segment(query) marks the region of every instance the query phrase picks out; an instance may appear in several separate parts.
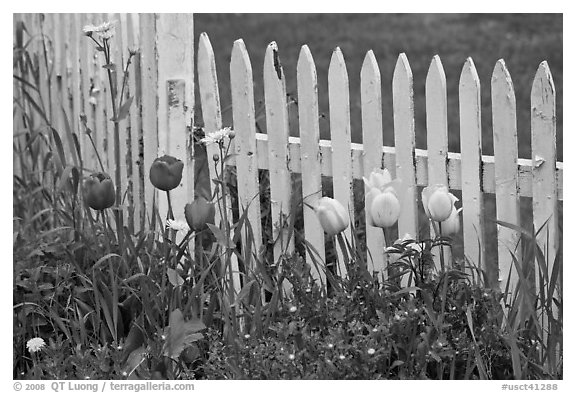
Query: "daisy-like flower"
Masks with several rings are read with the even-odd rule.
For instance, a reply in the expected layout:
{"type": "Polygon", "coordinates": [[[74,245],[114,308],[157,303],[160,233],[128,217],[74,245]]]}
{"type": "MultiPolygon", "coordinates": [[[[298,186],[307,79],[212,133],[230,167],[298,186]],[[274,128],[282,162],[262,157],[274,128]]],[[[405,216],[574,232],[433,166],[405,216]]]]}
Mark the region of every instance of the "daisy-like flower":
{"type": "Polygon", "coordinates": [[[297,307],[295,306],[291,306],[289,310],[292,314],[293,313],[297,311],[297,307]]]}
{"type": "Polygon", "coordinates": [[[346,358],[345,355],[341,355],[343,354],[339,355],[339,359],[342,360],[344,360],[346,358]]]}
{"type": "Polygon", "coordinates": [[[209,145],[215,143],[219,143],[223,142],[224,138],[229,137],[227,138],[232,138],[234,134],[232,134],[233,130],[229,127],[225,127],[221,129],[211,133],[208,133],[205,137],[200,140],[200,142],[206,144],[204,145],[209,145]]]}
{"type": "Polygon", "coordinates": [[[98,25],[94,25],[90,24],[83,27],[83,33],[87,36],[92,36],[95,32],[101,39],[110,39],[114,35],[115,21],[106,21],[98,25]]]}
{"type": "Polygon", "coordinates": [[[371,355],[375,354],[375,352],[376,352],[374,348],[369,348],[367,352],[370,356],[371,355]]]}
{"type": "Polygon", "coordinates": [[[182,232],[187,233],[190,229],[186,221],[180,220],[176,220],[168,219],[167,222],[167,227],[173,230],[178,232],[178,231],[182,232]]]}
{"type": "Polygon", "coordinates": [[[294,354],[290,354],[289,357],[290,360],[294,360],[295,359],[295,355],[294,354]]]}
{"type": "Polygon", "coordinates": [[[32,353],[38,352],[44,348],[46,344],[44,340],[42,338],[38,337],[31,338],[33,339],[28,340],[26,345],[29,352],[32,353]]]}

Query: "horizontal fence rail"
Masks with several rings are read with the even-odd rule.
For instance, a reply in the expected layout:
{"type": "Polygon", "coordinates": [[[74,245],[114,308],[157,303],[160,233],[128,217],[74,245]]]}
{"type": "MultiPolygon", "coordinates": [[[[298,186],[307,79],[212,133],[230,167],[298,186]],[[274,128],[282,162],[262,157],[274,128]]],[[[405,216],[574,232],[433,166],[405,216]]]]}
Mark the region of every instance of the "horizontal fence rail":
{"type": "MultiPolygon", "coordinates": [[[[343,52],[337,47],[333,52],[328,71],[330,140],[319,139],[318,80],[313,55],[305,44],[301,49],[297,65],[299,137],[289,136],[285,70],[281,67],[279,49],[274,41],[267,48],[263,68],[267,134],[257,133],[252,66],[245,44],[240,38],[232,46],[230,69],[234,138],[232,158],[226,163],[236,169],[239,210],[246,209],[254,236],[253,253],[264,247],[260,199],[261,186],[258,170],[269,171],[273,262],[295,249],[295,238],[288,235],[282,220],[294,213],[292,200],[300,198],[311,207],[324,194],[322,178],[332,178],[333,196],[349,209],[351,220],[367,221],[362,213],[354,210],[354,181],[367,177],[374,168],[385,168],[402,181],[399,198],[403,202],[397,233],[418,236],[420,201],[418,188],[438,183],[462,192],[464,254],[475,265],[497,270],[501,288],[511,268],[518,232],[498,226],[498,261],[486,261],[485,217],[484,196],[492,193],[496,199],[496,219],[516,225],[520,223],[520,197],[532,198],[533,225],[538,229],[546,223],[547,229],[537,237],[546,255],[553,261],[559,246],[558,201],[563,201],[563,162],[556,162],[555,88],[547,62],[541,63],[536,72],[531,97],[532,159],[519,159],[513,82],[503,60],[498,60],[491,78],[494,157],[481,154],[480,83],[473,60],[469,57],[463,66],[459,84],[461,153],[448,152],[446,77],[439,55],[432,59],[426,80],[427,151],[415,148],[413,75],[406,54],[398,55],[392,83],[395,146],[383,146],[382,123],[382,84],[378,63],[372,51],[367,52],[360,75],[362,130],[351,129],[348,73],[343,52]],[[301,195],[296,195],[291,175],[300,173],[302,181],[301,195]],[[351,143],[351,134],[358,130],[364,144],[351,143]]],[[[183,180],[173,195],[176,218],[183,219],[183,206],[195,197],[198,167],[194,136],[194,111],[201,111],[205,133],[223,128],[214,51],[206,34],[200,34],[196,65],[192,14],[17,14],[14,20],[26,24],[30,51],[37,54],[47,51],[49,62],[40,63],[39,101],[49,112],[48,122],[60,132],[68,155],[75,156],[73,145],[77,137],[85,170],[93,171],[101,169],[91,141],[100,152],[104,170],[111,173],[120,165],[129,226],[137,231],[149,227],[155,205],[163,218],[168,207],[147,179],[152,160],[166,153],[178,157],[185,163],[183,180]],[[124,99],[133,99],[129,116],[120,123],[121,163],[114,160],[112,112],[103,58],[81,30],[85,24],[95,24],[114,19],[113,56],[119,82],[130,55],[129,48],[136,52],[130,63],[124,99]],[[194,102],[196,88],[201,102],[194,102]],[[91,140],[85,128],[91,129],[91,140]]],[[[304,237],[323,261],[328,251],[324,234],[311,208],[303,207],[304,237]]],[[[372,271],[385,271],[385,240],[379,228],[366,227],[366,243],[372,271]]],[[[234,256],[235,286],[240,289],[239,265],[234,256]]],[[[325,281],[322,270],[311,267],[313,277],[325,281]]],[[[215,146],[207,146],[208,158],[216,153],[215,146]]],[[[337,266],[338,273],[346,276],[346,267],[337,266]]],[[[246,233],[241,233],[243,247],[247,247],[246,233]]],[[[210,177],[217,175],[209,163],[210,177]]],[[[36,115],[36,124],[47,122],[36,115]]],[[[15,98],[20,94],[15,81],[15,98]]],[[[232,210],[231,200],[226,204],[232,210]]]]}

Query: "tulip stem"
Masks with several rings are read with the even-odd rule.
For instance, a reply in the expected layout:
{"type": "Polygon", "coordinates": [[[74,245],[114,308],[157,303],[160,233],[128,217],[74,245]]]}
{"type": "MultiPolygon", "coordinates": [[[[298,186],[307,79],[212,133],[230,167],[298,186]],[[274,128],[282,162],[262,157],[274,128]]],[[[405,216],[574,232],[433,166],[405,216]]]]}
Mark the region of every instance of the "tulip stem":
{"type": "Polygon", "coordinates": [[[168,212],[167,219],[171,219],[173,220],[174,218],[172,206],[170,194],[170,191],[166,191],[167,195],[168,207],[168,212]]]}

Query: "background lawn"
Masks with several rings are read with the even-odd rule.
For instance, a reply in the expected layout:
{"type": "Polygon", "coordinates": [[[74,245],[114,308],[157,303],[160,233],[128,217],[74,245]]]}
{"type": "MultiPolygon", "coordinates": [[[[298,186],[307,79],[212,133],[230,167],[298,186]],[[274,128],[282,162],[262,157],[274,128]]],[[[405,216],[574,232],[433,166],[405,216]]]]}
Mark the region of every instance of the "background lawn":
{"type": "MultiPolygon", "coordinates": [[[[288,93],[297,100],[296,77],[296,65],[301,45],[307,44],[312,51],[318,72],[320,111],[327,116],[321,120],[322,138],[329,138],[327,72],[332,50],[338,45],[343,52],[349,72],[353,142],[361,142],[360,70],[366,52],[372,48],[378,61],[382,77],[385,145],[393,145],[393,124],[391,86],[393,70],[399,53],[407,53],[414,76],[414,83],[417,147],[426,149],[425,101],[424,91],[426,74],[432,57],[437,53],[441,58],[447,77],[450,151],[460,151],[459,130],[458,85],[461,69],[467,57],[473,57],[480,78],[482,90],[483,154],[493,154],[491,125],[490,82],[493,67],[498,59],[503,58],[509,68],[515,87],[518,110],[519,155],[530,159],[530,93],[533,77],[540,62],[547,59],[553,76],[557,93],[557,126],[558,158],[562,161],[562,81],[563,67],[562,38],[563,20],[561,14],[195,14],[195,33],[207,32],[214,48],[219,76],[224,125],[232,125],[230,101],[229,65],[232,42],[240,37],[244,40],[250,55],[254,75],[256,108],[259,113],[258,126],[265,131],[263,100],[262,66],[267,43],[277,41],[286,76],[288,93]]],[[[290,122],[293,135],[297,135],[297,106],[291,105],[290,122]]]]}

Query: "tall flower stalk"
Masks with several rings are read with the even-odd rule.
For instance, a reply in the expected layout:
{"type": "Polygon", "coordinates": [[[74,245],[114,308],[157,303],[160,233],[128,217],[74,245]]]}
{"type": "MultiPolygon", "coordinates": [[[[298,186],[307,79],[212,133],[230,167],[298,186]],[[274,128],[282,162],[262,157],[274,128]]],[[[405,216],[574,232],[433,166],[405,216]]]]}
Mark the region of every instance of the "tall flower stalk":
{"type": "Polygon", "coordinates": [[[105,22],[97,26],[88,25],[83,28],[84,34],[92,40],[96,45],[97,50],[103,53],[105,58],[105,63],[102,67],[106,69],[110,90],[112,116],[111,120],[114,125],[114,147],[115,169],[116,195],[116,206],[114,210],[116,221],[116,229],[119,249],[124,251],[123,226],[123,213],[121,208],[122,198],[121,166],[120,145],[120,122],[127,117],[133,98],[132,96],[123,102],[124,94],[124,90],[127,83],[128,70],[133,57],[137,52],[134,50],[129,50],[129,55],[124,69],[121,90],[119,95],[117,86],[116,69],[117,65],[112,62],[110,40],[114,34],[114,22],[105,22]]]}

